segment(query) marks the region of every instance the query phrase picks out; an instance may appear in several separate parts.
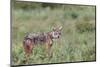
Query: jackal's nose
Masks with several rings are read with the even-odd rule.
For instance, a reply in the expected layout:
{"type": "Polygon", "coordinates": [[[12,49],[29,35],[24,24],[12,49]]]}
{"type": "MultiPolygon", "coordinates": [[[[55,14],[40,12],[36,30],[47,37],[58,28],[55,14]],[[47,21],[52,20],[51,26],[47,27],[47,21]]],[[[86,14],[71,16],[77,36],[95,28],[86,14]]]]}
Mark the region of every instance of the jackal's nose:
{"type": "Polygon", "coordinates": [[[58,38],[60,37],[59,35],[58,38]]]}

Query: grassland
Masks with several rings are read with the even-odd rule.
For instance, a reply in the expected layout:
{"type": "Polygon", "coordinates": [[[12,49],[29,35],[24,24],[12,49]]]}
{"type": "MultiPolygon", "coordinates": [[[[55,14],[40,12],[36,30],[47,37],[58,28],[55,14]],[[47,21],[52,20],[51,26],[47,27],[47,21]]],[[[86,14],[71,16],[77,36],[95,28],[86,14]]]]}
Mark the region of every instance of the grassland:
{"type": "Polygon", "coordinates": [[[96,55],[95,46],[96,46],[95,41],[95,7],[93,6],[83,6],[67,5],[63,8],[59,8],[51,9],[49,7],[33,9],[26,10],[20,9],[12,9],[12,63],[13,65],[34,64],[54,63],[67,62],[87,61],[92,61],[96,60],[95,57],[96,59],[95,53],[96,55]],[[52,58],[47,58],[45,55],[44,50],[45,52],[44,47],[40,46],[35,47],[32,54],[27,61],[24,55],[22,43],[23,41],[23,37],[24,37],[26,32],[47,32],[52,30],[52,26],[56,25],[60,25],[63,27],[62,32],[61,38],[53,43],[53,45],[51,49],[53,54],[52,53],[52,58]]]}

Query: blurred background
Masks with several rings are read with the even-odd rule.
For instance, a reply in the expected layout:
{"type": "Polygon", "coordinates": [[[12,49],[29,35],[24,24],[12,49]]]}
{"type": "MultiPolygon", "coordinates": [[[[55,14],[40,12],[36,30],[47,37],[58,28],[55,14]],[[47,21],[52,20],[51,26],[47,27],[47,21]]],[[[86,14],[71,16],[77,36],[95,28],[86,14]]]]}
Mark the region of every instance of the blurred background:
{"type": "Polygon", "coordinates": [[[62,4],[49,3],[29,2],[21,2],[13,0],[12,1],[12,38],[12,64],[16,65],[29,64],[37,64],[52,63],[69,62],[89,61],[95,61],[96,59],[96,50],[95,35],[96,27],[95,28],[96,21],[95,12],[96,7],[91,5],[91,6],[84,5],[80,5],[62,4]],[[51,51],[52,49],[52,58],[48,59],[45,55],[44,50],[45,52],[44,47],[40,46],[37,47],[33,49],[33,54],[29,57],[29,61],[28,59],[27,61],[24,55],[23,48],[23,39],[25,35],[26,32],[32,33],[35,32],[47,32],[51,31],[53,26],[56,26],[54,25],[58,25],[63,27],[62,32],[61,38],[59,40],[54,42],[51,51]]]}

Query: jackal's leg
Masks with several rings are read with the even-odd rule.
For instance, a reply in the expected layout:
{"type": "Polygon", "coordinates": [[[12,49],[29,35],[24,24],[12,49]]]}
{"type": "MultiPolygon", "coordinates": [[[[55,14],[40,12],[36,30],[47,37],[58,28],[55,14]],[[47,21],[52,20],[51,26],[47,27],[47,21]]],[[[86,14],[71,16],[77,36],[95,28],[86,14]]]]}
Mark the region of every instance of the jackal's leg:
{"type": "Polygon", "coordinates": [[[47,41],[49,42],[46,42],[46,55],[47,57],[51,57],[51,48],[52,44],[51,41],[47,41]]]}

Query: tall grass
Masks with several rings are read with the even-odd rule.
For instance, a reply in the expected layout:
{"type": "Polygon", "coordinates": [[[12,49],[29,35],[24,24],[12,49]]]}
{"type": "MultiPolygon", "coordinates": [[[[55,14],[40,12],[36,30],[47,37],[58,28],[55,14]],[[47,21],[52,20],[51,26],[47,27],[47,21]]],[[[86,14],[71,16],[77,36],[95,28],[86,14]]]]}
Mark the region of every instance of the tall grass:
{"type": "Polygon", "coordinates": [[[50,9],[49,7],[45,8],[41,9],[43,8],[29,10],[15,9],[12,10],[12,64],[16,65],[23,64],[34,64],[51,63],[70,62],[85,61],[94,61],[96,56],[95,55],[95,20],[95,7],[91,6],[74,6],[70,8],[70,6],[67,7],[67,4],[65,9],[61,8],[50,9]],[[62,25],[63,29],[62,30],[62,34],[60,39],[54,41],[53,45],[51,49],[52,53],[52,57],[50,58],[46,57],[45,52],[45,50],[43,46],[37,46],[33,49],[33,53],[32,54],[27,61],[24,55],[23,46],[22,47],[23,37],[24,37],[26,32],[47,32],[52,30],[52,26],[56,25],[62,25]]]}

